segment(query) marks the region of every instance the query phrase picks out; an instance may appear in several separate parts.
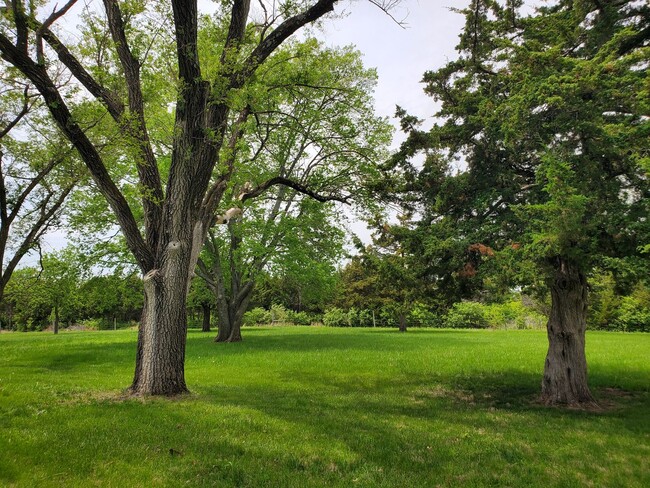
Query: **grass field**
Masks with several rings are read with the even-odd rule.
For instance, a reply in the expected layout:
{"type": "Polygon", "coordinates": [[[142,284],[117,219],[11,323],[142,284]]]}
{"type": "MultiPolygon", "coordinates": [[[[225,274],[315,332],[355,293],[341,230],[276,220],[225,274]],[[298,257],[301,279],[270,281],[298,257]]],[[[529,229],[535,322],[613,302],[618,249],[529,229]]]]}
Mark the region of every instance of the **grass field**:
{"type": "Polygon", "coordinates": [[[413,330],[403,335],[391,330],[279,327],[245,329],[243,344],[214,344],[211,335],[191,331],[188,338],[186,379],[193,394],[175,399],[124,399],[121,394],[133,375],[135,331],[13,334],[0,334],[0,486],[43,487],[53,486],[178,487],[183,486],[318,487],[322,486],[451,487],[507,486],[516,487],[650,487],[650,334],[588,333],[590,383],[603,408],[600,412],[546,408],[535,403],[546,347],[545,333],[537,331],[481,331],[413,330]]]}

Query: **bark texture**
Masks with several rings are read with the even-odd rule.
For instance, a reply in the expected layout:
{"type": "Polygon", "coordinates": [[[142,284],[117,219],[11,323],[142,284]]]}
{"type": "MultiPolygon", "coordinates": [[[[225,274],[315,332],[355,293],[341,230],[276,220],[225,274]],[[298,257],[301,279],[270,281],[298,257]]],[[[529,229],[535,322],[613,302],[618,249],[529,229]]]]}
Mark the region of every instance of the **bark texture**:
{"type": "Polygon", "coordinates": [[[564,259],[559,259],[555,271],[555,275],[551,285],[552,306],[547,328],[549,346],[544,368],[541,398],[546,405],[574,405],[594,402],[587,381],[587,364],[585,350],[585,343],[587,300],[587,284],[585,276],[577,266],[564,259]]]}
{"type": "Polygon", "coordinates": [[[210,332],[210,325],[211,309],[209,304],[207,303],[202,303],[203,320],[202,321],[202,332],[210,332]]]}
{"type": "Polygon", "coordinates": [[[174,395],[187,392],[184,376],[184,362],[186,335],[185,286],[178,286],[177,280],[183,277],[167,276],[159,270],[153,270],[144,277],[145,308],[140,326],[135,376],[130,389],[131,393],[137,395],[174,395]]]}

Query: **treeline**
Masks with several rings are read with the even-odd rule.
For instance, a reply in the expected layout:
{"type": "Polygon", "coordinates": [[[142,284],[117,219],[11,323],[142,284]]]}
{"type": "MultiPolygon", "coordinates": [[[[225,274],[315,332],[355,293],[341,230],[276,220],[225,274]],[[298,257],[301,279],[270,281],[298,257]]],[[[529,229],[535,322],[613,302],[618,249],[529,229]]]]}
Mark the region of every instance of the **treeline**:
{"type": "Polygon", "coordinates": [[[51,328],[56,330],[60,328],[111,329],[137,326],[141,316],[143,303],[142,280],[137,274],[122,274],[118,273],[88,277],[65,275],[53,276],[48,271],[31,267],[17,270],[4,296],[0,310],[0,322],[2,329],[20,331],[37,331],[51,328]]]}
{"type": "MultiPolygon", "coordinates": [[[[401,314],[407,327],[523,329],[544,329],[551,305],[549,293],[532,296],[520,292],[490,293],[483,287],[468,296],[431,295],[428,301],[419,300],[405,307],[403,298],[399,293],[391,295],[390,288],[377,286],[382,280],[382,268],[375,262],[355,257],[339,270],[335,270],[325,279],[300,282],[290,275],[275,276],[268,273],[261,274],[242,322],[243,326],[268,325],[322,325],[332,327],[399,327],[401,314]]],[[[79,264],[72,248],[61,253],[46,255],[40,265],[18,269],[6,289],[0,308],[0,324],[3,330],[28,331],[62,328],[103,330],[138,326],[143,306],[143,283],[138,273],[120,268],[100,274],[79,264]]],[[[642,281],[623,289],[610,273],[596,273],[590,279],[590,308],[587,317],[587,328],[595,330],[650,332],[650,288],[642,281]]],[[[215,298],[201,287],[201,278],[195,277],[188,299],[188,328],[211,326],[205,330],[216,330],[219,326],[215,298]]]]}

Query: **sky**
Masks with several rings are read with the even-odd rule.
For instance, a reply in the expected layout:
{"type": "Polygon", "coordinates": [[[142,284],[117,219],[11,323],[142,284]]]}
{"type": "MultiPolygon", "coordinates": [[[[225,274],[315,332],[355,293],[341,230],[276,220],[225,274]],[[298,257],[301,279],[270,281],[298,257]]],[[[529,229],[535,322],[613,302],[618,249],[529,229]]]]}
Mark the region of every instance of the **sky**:
{"type": "MultiPolygon", "coordinates": [[[[375,102],[378,115],[389,117],[393,123],[396,104],[402,106],[411,114],[431,123],[436,107],[433,101],[423,93],[423,86],[420,82],[425,71],[439,68],[455,57],[455,48],[463,23],[463,17],[449,8],[465,8],[471,0],[403,0],[391,14],[399,21],[403,21],[401,26],[368,0],[341,0],[336,6],[334,18],[328,19],[323,23],[322,30],[314,32],[329,46],[341,46],[353,44],[362,52],[365,66],[378,69],[378,82],[375,94],[375,102]]],[[[52,232],[43,250],[50,251],[65,246],[66,240],[63,232],[52,232]]],[[[370,233],[360,224],[354,224],[353,231],[367,241],[370,233]]],[[[72,27],[78,23],[78,16],[67,16],[59,21],[72,27]]],[[[395,149],[403,139],[403,135],[396,130],[393,145],[395,149]]],[[[200,0],[201,4],[210,9],[209,4],[200,0]]]]}
{"type": "MultiPolygon", "coordinates": [[[[345,1],[336,9],[336,13],[347,12],[347,17],[329,20],[325,24],[325,40],[330,45],[341,45],[354,44],[363,54],[364,66],[377,68],[378,74],[378,84],[375,95],[378,115],[393,117],[396,105],[403,107],[411,114],[430,121],[436,109],[434,102],[423,93],[422,77],[425,71],[440,68],[448,61],[455,58],[455,49],[463,23],[463,15],[453,12],[449,8],[465,8],[470,0],[404,0],[392,15],[398,20],[404,19],[405,26],[401,27],[387,15],[367,0],[345,1]]],[[[396,133],[396,140],[401,139],[396,133]]]]}

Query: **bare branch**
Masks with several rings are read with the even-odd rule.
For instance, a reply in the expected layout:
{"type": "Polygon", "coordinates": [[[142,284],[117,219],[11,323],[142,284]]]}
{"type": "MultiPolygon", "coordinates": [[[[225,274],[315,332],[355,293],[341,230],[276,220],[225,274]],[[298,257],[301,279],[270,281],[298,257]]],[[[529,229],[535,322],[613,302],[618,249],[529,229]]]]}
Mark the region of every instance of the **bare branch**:
{"type": "Polygon", "coordinates": [[[256,47],[246,60],[242,69],[234,74],[230,84],[234,87],[242,86],[247,79],[268,56],[289,37],[303,26],[318,19],[329,12],[334,11],[334,4],[339,0],[318,0],[314,5],[303,12],[289,18],[284,21],[256,47]]]}
{"type": "Polygon", "coordinates": [[[29,85],[27,85],[24,90],[24,102],[20,112],[16,116],[13,120],[8,123],[6,127],[0,130],[0,140],[4,137],[10,132],[12,128],[16,126],[20,121],[29,111],[29,97],[28,95],[29,85]]]}
{"type": "Polygon", "coordinates": [[[407,25],[406,20],[408,16],[408,12],[402,20],[398,20],[391,12],[393,10],[401,3],[401,0],[369,0],[371,4],[375,5],[393,20],[398,26],[405,29],[407,25]]]}
{"type": "Polygon", "coordinates": [[[323,195],[316,192],[304,185],[287,178],[278,176],[270,179],[253,189],[239,195],[239,200],[243,202],[259,196],[272,187],[278,185],[282,185],[291,188],[320,202],[337,201],[342,203],[349,204],[349,200],[352,196],[328,195],[323,195]]]}
{"type": "Polygon", "coordinates": [[[61,9],[57,11],[55,6],[51,15],[39,26],[35,32],[36,36],[36,50],[37,60],[39,64],[45,64],[43,52],[42,35],[44,31],[49,29],[52,24],[66,13],[78,0],[69,0],[69,2],[61,9]]]}

